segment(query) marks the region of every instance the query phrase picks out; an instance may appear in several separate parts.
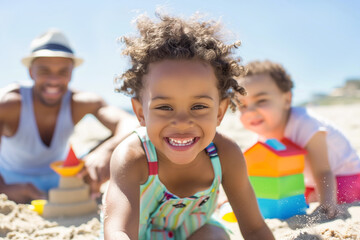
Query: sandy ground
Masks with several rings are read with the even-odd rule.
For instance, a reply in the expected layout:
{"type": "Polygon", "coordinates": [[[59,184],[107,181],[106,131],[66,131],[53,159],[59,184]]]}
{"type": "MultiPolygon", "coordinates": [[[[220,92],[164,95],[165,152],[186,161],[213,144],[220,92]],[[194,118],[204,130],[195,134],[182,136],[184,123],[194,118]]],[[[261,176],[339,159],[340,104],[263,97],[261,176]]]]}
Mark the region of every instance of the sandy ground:
{"type": "MultiPolygon", "coordinates": [[[[27,205],[17,205],[10,201],[8,201],[4,195],[0,195],[0,239],[96,239],[100,230],[100,226],[98,213],[74,218],[45,219],[30,210],[27,205]]],[[[306,215],[295,216],[287,220],[271,219],[265,219],[267,223],[277,239],[304,239],[308,240],[323,239],[333,240],[338,239],[360,239],[360,202],[356,202],[352,204],[346,204],[341,206],[342,212],[336,219],[328,220],[321,214],[317,210],[318,203],[311,204],[306,215]]],[[[360,154],[360,141],[359,137],[360,131],[360,104],[352,105],[310,107],[314,111],[335,123],[345,134],[360,154]]],[[[76,127],[75,132],[71,140],[76,154],[80,155],[86,152],[87,150],[96,145],[99,139],[107,137],[109,133],[106,129],[97,123],[92,118],[88,118],[76,127]]],[[[256,136],[250,132],[243,129],[235,114],[228,113],[218,130],[225,133],[234,139],[244,151],[256,141],[256,136]]],[[[233,240],[243,239],[242,238],[236,223],[225,223],[234,233],[231,238],[233,240]]]]}

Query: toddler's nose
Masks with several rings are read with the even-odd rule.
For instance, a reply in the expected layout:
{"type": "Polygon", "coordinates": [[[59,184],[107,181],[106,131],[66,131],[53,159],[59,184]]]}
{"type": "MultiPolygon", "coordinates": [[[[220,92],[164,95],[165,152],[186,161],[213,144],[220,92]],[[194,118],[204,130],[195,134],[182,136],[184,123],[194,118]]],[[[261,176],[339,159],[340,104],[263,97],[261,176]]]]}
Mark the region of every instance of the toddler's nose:
{"type": "Polygon", "coordinates": [[[188,115],[190,114],[184,113],[179,113],[175,115],[172,121],[172,125],[178,128],[187,128],[193,124],[193,120],[191,116],[188,115]]]}

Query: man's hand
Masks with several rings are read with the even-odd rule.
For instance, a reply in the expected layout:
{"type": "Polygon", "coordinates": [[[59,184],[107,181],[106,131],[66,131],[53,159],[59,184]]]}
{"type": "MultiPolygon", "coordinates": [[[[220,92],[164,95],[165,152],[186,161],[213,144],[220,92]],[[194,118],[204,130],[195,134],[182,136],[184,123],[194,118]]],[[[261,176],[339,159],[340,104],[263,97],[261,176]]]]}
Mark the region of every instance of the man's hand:
{"type": "Polygon", "coordinates": [[[81,170],[77,176],[84,179],[90,186],[90,189],[92,197],[98,197],[100,193],[100,189],[101,185],[109,179],[110,175],[109,164],[111,153],[104,151],[100,149],[97,149],[87,155],[83,160],[85,161],[85,168],[81,170]]]}
{"type": "Polygon", "coordinates": [[[1,193],[3,193],[7,195],[9,200],[15,201],[17,203],[29,203],[32,201],[30,200],[39,199],[45,199],[46,195],[34,186],[33,184],[29,183],[22,183],[20,184],[14,184],[2,185],[1,188],[1,193]]]}

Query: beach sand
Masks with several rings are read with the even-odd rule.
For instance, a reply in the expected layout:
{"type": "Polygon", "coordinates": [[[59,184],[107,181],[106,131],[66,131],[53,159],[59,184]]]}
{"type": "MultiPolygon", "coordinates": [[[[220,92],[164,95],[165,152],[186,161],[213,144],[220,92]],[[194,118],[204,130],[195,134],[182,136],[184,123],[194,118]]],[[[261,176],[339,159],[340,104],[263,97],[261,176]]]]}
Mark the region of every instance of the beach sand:
{"type": "MultiPolygon", "coordinates": [[[[6,196],[0,194],[0,239],[96,239],[100,231],[99,212],[89,215],[81,216],[74,218],[67,218],[45,219],[30,210],[27,205],[16,204],[6,199],[6,196]]],[[[317,210],[318,203],[311,203],[306,215],[295,216],[286,220],[270,219],[265,220],[277,239],[291,239],[295,240],[304,239],[308,240],[323,239],[331,240],[340,239],[360,239],[360,202],[341,205],[341,214],[336,218],[332,220],[327,219],[317,210]]],[[[358,137],[360,133],[360,104],[353,105],[319,106],[310,107],[313,111],[330,120],[337,125],[350,140],[350,141],[360,154],[360,138],[358,137]]],[[[76,154],[80,155],[96,145],[101,139],[105,138],[109,135],[109,131],[91,118],[88,118],[76,126],[75,132],[71,140],[74,149],[76,154]]],[[[243,128],[238,120],[237,114],[229,113],[226,114],[223,122],[218,130],[233,138],[244,151],[256,142],[256,136],[243,128]]],[[[224,222],[233,232],[231,239],[234,240],[242,239],[237,224],[224,222]]]]}

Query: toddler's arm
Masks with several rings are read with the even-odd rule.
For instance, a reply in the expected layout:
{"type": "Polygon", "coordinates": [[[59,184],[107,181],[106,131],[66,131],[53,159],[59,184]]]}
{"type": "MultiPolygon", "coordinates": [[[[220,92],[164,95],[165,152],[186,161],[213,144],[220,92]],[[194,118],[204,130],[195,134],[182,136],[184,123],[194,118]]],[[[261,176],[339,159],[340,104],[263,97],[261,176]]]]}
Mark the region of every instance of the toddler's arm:
{"type": "Polygon", "coordinates": [[[214,141],[217,147],[222,166],[223,176],[222,184],[226,194],[235,214],[242,234],[245,239],[257,239],[272,240],[274,237],[265,222],[259,210],[254,192],[248,178],[246,166],[242,152],[235,142],[219,134],[217,134],[214,141]]]}
{"type": "Polygon", "coordinates": [[[328,156],[326,137],[326,132],[317,132],[310,140],[305,147],[308,153],[306,160],[310,167],[315,181],[316,186],[319,196],[319,201],[326,214],[329,218],[334,218],[338,212],[337,206],[336,193],[336,186],[335,177],[333,174],[329,163],[328,156]]]}
{"type": "Polygon", "coordinates": [[[104,233],[105,239],[138,239],[139,229],[139,210],[140,200],[139,191],[141,183],[146,181],[147,171],[146,159],[144,159],[144,152],[141,147],[141,143],[136,135],[132,134],[119,145],[115,150],[112,156],[110,164],[110,179],[107,191],[106,190],[104,201],[104,233]]]}

